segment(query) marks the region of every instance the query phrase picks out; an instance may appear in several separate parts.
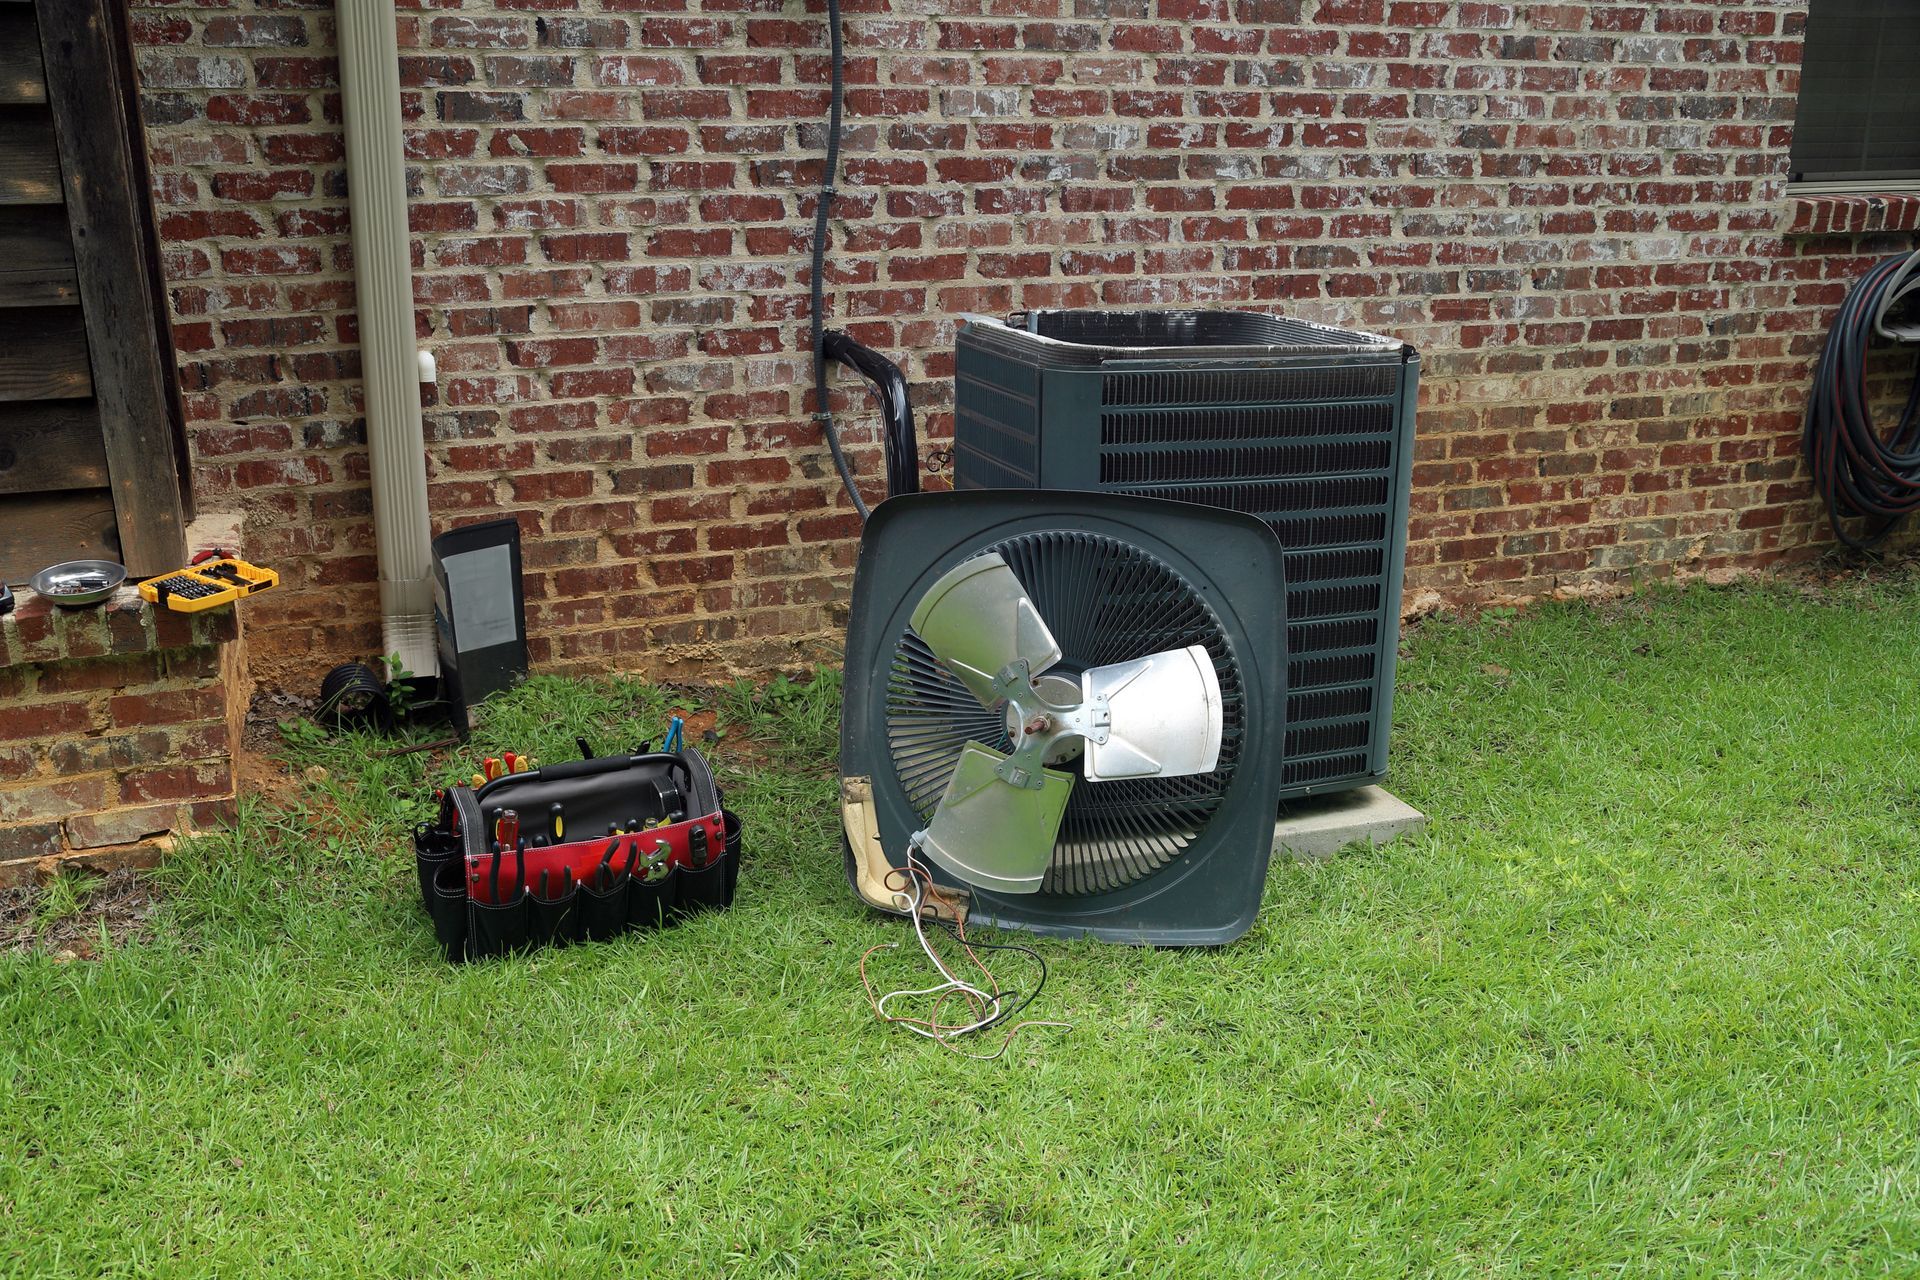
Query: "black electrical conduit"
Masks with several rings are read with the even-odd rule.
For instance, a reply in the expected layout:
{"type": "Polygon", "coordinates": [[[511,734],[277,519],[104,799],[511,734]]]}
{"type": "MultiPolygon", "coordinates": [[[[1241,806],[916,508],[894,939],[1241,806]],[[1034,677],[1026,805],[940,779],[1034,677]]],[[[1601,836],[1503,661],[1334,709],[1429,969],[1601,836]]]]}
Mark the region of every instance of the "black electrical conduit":
{"type": "Polygon", "coordinates": [[[826,359],[838,362],[858,372],[869,382],[881,408],[884,425],[884,446],[889,496],[918,491],[918,457],[914,423],[906,378],[898,366],[887,357],[861,344],[840,331],[826,331],[822,339],[822,350],[826,359]]]}
{"type": "Polygon", "coordinates": [[[829,28],[831,89],[823,176],[816,205],[811,252],[810,297],[811,348],[816,402],[815,410],[845,492],[864,523],[870,511],[859,494],[830,410],[827,363],[832,360],[853,369],[871,382],[885,420],[884,442],[889,495],[919,491],[917,445],[906,381],[897,364],[843,334],[825,330],[824,276],[827,238],[838,168],[844,100],[844,59],[839,0],[827,0],[827,20],[829,28]]]}
{"type": "Polygon", "coordinates": [[[1816,368],[1803,425],[1803,450],[1817,491],[1826,502],[1833,531],[1842,542],[1858,551],[1875,547],[1911,512],[1920,506],[1920,361],[1899,420],[1885,437],[1875,428],[1867,386],[1866,358],[1875,332],[1891,337],[1883,322],[1892,304],[1920,287],[1920,252],[1889,257],[1874,265],[1850,290],[1829,332],[1816,368]],[[1867,520],[1867,528],[1857,536],[1842,525],[1842,520],[1867,520]]]}

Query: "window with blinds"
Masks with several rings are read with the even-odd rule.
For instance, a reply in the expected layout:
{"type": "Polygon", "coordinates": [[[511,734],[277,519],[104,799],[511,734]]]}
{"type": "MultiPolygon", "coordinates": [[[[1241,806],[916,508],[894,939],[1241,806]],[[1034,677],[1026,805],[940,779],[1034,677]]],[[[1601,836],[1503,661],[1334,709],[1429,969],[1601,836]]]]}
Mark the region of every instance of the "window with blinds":
{"type": "Polygon", "coordinates": [[[1920,0],[1811,0],[1802,62],[1799,100],[1791,153],[1792,182],[1864,190],[1877,184],[1908,183],[1920,178],[1920,75],[1920,0]]]}

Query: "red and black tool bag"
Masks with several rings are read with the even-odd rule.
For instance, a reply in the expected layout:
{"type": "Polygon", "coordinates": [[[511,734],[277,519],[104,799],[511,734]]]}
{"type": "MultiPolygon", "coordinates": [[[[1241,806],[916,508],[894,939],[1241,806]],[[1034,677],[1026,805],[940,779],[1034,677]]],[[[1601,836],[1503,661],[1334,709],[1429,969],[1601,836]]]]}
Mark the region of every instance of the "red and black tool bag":
{"type": "Polygon", "coordinates": [[[658,928],[697,911],[728,907],[735,896],[741,853],[739,820],[727,811],[704,757],[691,750],[596,758],[503,775],[478,788],[456,787],[445,793],[435,822],[415,828],[419,888],[444,953],[453,961],[503,954],[551,943],[605,939],[628,929],[658,928]],[[518,819],[517,839],[502,842],[502,817],[510,812],[518,819]]]}

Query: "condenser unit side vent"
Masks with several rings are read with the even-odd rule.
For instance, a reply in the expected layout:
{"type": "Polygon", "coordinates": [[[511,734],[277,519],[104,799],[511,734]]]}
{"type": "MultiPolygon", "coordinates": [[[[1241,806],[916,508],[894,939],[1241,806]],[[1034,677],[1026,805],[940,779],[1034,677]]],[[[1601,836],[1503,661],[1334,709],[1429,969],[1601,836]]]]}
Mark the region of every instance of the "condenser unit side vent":
{"type": "Polygon", "coordinates": [[[1378,582],[1327,588],[1311,588],[1290,590],[1288,598],[1288,617],[1296,619],[1315,619],[1347,614],[1378,614],[1381,587],[1378,582]]]}
{"type": "Polygon", "coordinates": [[[1383,440],[1362,442],[1350,441],[1277,446],[1244,446],[1222,449],[1199,448],[1105,451],[1101,457],[1101,482],[1114,485],[1269,477],[1275,475],[1336,473],[1384,470],[1391,463],[1391,442],[1383,440]]]}
{"type": "Polygon", "coordinates": [[[1372,688],[1362,685],[1347,688],[1306,693],[1297,693],[1290,696],[1288,707],[1288,722],[1293,725],[1369,715],[1373,707],[1372,688]]]}
{"type": "Polygon", "coordinates": [[[1292,369],[1187,369],[1108,373],[1103,380],[1103,404],[1114,406],[1193,405],[1298,403],[1308,401],[1348,401],[1392,396],[1398,388],[1398,370],[1392,365],[1333,365],[1292,369]]]}
{"type": "Polygon", "coordinates": [[[1149,410],[1104,413],[1101,420],[1102,446],[1144,445],[1206,441],[1260,442],[1289,440],[1304,437],[1343,437],[1391,434],[1395,425],[1394,405],[1390,399],[1376,402],[1191,409],[1158,408],[1149,410]]]}

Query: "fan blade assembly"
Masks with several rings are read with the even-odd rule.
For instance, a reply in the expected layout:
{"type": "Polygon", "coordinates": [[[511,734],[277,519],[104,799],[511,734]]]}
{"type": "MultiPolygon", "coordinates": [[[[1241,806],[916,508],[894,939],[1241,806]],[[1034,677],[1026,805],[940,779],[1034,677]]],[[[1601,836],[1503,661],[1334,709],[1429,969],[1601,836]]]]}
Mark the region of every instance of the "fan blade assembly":
{"type": "Polygon", "coordinates": [[[840,748],[841,818],[848,883],[861,901],[881,911],[899,911],[898,876],[911,858],[932,872],[946,909],[988,925],[1137,945],[1215,946],[1242,936],[1258,915],[1272,845],[1287,722],[1287,550],[1272,527],[1254,515],[1163,499],[1077,490],[977,490],[899,495],[876,507],[864,530],[849,608],[840,748]]]}
{"type": "Polygon", "coordinates": [[[1222,695],[1211,657],[1199,644],[1091,668],[1079,674],[1079,700],[1066,706],[1043,697],[1034,679],[1059,662],[1063,652],[1017,576],[999,554],[990,552],[966,559],[941,576],[914,608],[910,624],[938,660],[989,710],[1002,711],[1013,750],[1006,754],[978,741],[966,742],[950,782],[926,829],[916,833],[912,841],[948,872],[972,884],[1006,893],[1035,893],[1042,886],[1075,775],[1046,765],[1081,744],[1084,776],[1090,782],[1211,772],[1217,765],[1223,732],[1222,695]]]}

